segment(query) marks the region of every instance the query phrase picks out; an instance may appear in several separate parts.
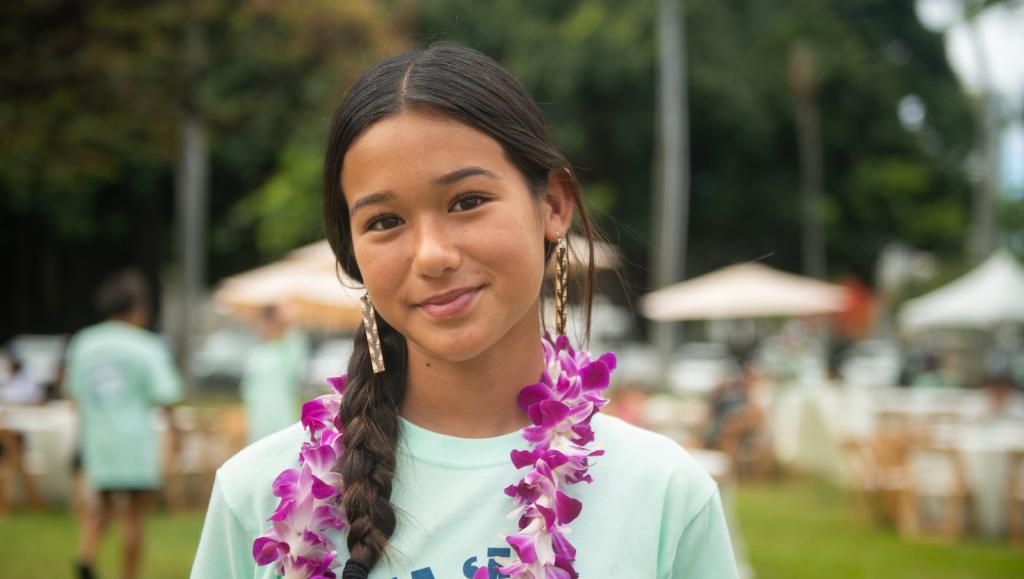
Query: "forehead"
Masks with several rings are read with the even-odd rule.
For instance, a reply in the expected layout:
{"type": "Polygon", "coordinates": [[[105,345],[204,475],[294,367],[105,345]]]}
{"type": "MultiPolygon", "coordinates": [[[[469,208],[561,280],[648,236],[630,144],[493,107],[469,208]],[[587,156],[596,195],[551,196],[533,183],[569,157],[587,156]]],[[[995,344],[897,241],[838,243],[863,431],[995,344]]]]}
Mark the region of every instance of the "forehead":
{"type": "Polygon", "coordinates": [[[341,179],[343,191],[349,204],[357,197],[379,191],[393,191],[400,194],[403,190],[419,188],[439,176],[471,166],[484,168],[501,177],[516,172],[499,143],[486,134],[459,122],[423,112],[404,112],[377,122],[355,141],[344,157],[341,179]]]}

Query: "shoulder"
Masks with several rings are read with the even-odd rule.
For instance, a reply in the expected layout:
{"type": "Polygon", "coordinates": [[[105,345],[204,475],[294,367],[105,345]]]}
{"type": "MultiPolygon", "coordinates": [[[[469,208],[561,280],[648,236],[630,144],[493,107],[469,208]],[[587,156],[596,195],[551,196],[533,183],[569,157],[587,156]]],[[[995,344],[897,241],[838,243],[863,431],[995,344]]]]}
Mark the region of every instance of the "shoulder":
{"type": "Polygon", "coordinates": [[[122,323],[106,321],[78,330],[68,342],[68,356],[94,348],[105,348],[109,344],[116,344],[117,348],[138,353],[145,352],[162,352],[167,350],[167,346],[160,335],[141,328],[136,328],[122,323]]]}
{"type": "Polygon", "coordinates": [[[616,486],[626,485],[657,492],[664,501],[684,506],[688,518],[694,516],[717,493],[717,485],[695,458],[676,442],[662,435],[632,425],[618,418],[598,413],[592,422],[598,444],[605,450],[606,454],[595,460],[595,468],[605,472],[600,475],[595,473],[595,479],[606,476],[617,481],[616,486]]]}
{"type": "Polygon", "coordinates": [[[73,334],[69,340],[65,352],[65,359],[70,362],[81,359],[89,355],[95,348],[100,347],[107,340],[108,328],[105,323],[99,323],[81,329],[73,334]]]}
{"type": "Polygon", "coordinates": [[[100,323],[85,327],[79,330],[72,335],[68,342],[67,347],[68,352],[72,352],[80,348],[104,333],[104,324],[100,323]]]}
{"type": "Polygon", "coordinates": [[[170,349],[165,339],[162,335],[146,329],[131,327],[122,328],[129,339],[136,341],[139,346],[143,347],[154,355],[165,356],[170,354],[170,349]]]}
{"type": "Polygon", "coordinates": [[[266,520],[276,505],[272,492],[273,481],[284,469],[297,467],[300,447],[305,439],[305,431],[299,422],[287,428],[264,438],[246,447],[223,464],[217,472],[217,482],[221,495],[237,520],[254,533],[260,533],[266,525],[266,520]]]}

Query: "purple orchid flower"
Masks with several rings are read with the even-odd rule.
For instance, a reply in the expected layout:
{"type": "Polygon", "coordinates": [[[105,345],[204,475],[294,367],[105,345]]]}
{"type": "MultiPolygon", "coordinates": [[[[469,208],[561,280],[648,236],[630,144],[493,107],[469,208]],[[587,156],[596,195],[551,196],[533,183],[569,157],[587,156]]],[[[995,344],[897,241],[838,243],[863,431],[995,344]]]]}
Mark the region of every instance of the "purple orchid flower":
{"type": "Polygon", "coordinates": [[[273,494],[281,500],[269,520],[271,527],[253,543],[253,555],[257,565],[275,564],[275,573],[289,579],[294,578],[335,579],[336,552],[327,536],[327,531],[341,531],[346,524],[341,504],[342,476],[333,470],[344,455],[343,435],[337,419],[341,408],[341,399],[345,386],[345,377],[327,379],[336,393],[319,397],[303,405],[301,421],[310,434],[309,440],[303,443],[299,457],[299,467],[287,469],[278,475],[273,484],[273,494]]]}
{"type": "Polygon", "coordinates": [[[563,491],[571,484],[592,481],[588,471],[591,458],[602,455],[604,451],[586,448],[595,438],[589,421],[608,403],[602,394],[610,382],[610,374],[617,362],[613,353],[606,354],[594,361],[587,352],[574,351],[564,335],[554,340],[545,335],[542,345],[546,368],[539,381],[524,388],[518,398],[518,404],[533,423],[523,430],[524,439],[531,444],[531,450],[514,450],[509,457],[517,469],[532,467],[519,482],[506,488],[505,493],[511,497],[515,506],[509,517],[519,521],[519,533],[505,537],[517,557],[499,570],[515,579],[576,579],[577,573],[572,565],[577,552],[565,535],[571,531],[569,524],[581,514],[582,503],[563,491]]]}

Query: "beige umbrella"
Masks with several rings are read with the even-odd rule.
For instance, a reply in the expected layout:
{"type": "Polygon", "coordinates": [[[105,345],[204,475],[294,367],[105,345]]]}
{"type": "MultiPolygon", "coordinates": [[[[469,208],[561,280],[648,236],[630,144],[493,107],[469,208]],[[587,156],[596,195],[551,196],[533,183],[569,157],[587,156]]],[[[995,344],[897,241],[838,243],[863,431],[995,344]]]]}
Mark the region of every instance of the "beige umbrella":
{"type": "Polygon", "coordinates": [[[648,319],[663,321],[799,316],[838,312],[844,310],[845,290],[840,286],[805,277],[779,271],[757,263],[745,263],[727,267],[696,278],[666,287],[646,295],[641,299],[641,310],[648,319]]]}
{"type": "Polygon", "coordinates": [[[332,269],[329,275],[322,272],[297,277],[296,285],[286,305],[292,319],[309,327],[317,327],[334,330],[353,329],[357,327],[362,319],[360,298],[365,290],[355,281],[343,276],[345,286],[337,277],[332,269]]]}
{"type": "MultiPolygon", "coordinates": [[[[613,270],[619,268],[621,262],[618,248],[610,243],[595,241],[594,246],[594,263],[596,271],[607,270],[613,270]]],[[[586,271],[588,251],[589,249],[585,238],[578,235],[570,235],[569,244],[572,249],[569,258],[570,274],[579,275],[586,271]]],[[[548,264],[546,275],[554,275],[555,265],[554,258],[548,264]]]]}
{"type": "Polygon", "coordinates": [[[276,305],[285,309],[293,323],[310,329],[333,330],[354,329],[361,319],[359,296],[363,293],[359,283],[342,275],[341,282],[336,272],[334,256],[326,242],[319,242],[296,250],[280,261],[226,278],[218,287],[214,294],[215,304],[236,315],[247,318],[255,317],[265,306],[276,305]]]}

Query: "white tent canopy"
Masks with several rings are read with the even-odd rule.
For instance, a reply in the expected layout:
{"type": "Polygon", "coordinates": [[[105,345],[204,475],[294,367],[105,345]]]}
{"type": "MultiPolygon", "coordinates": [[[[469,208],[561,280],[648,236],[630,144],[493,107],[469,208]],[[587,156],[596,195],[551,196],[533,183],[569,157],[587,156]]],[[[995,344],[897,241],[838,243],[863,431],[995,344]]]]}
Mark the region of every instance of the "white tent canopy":
{"type": "Polygon", "coordinates": [[[1007,322],[1024,323],[1024,269],[1008,251],[1001,249],[995,252],[983,263],[963,276],[936,290],[907,302],[900,311],[899,319],[902,330],[913,331],[940,328],[972,328],[985,329],[1007,322]]]}
{"type": "Polygon", "coordinates": [[[845,290],[840,286],[776,270],[758,263],[745,263],[727,267],[690,280],[660,289],[643,297],[641,303],[642,312],[648,319],[663,321],[799,316],[838,312],[844,310],[845,290]]]}

